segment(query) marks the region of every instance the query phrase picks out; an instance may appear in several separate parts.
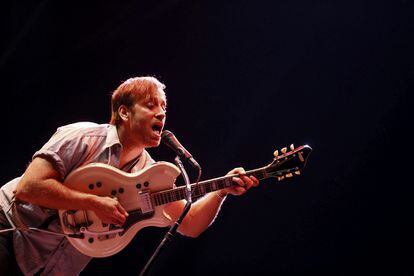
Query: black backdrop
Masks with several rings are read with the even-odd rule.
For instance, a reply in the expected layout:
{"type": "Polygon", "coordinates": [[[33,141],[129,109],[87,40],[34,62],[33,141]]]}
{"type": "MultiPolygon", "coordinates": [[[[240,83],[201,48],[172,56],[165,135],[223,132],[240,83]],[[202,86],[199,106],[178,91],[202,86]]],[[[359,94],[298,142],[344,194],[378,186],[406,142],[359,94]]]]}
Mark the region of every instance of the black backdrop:
{"type": "MultiPolygon", "coordinates": [[[[1,48],[0,65],[3,115],[2,126],[1,182],[5,183],[23,172],[33,153],[46,142],[58,126],[77,121],[107,122],[109,118],[110,91],[130,76],[153,75],[165,83],[169,106],[166,128],[174,132],[203,166],[205,179],[222,175],[235,166],[253,168],[267,164],[272,158],[272,152],[291,143],[312,145],[314,151],[302,176],[285,182],[267,180],[244,196],[228,198],[214,224],[197,239],[176,237],[157,262],[152,274],[181,273],[185,275],[236,274],[268,274],[315,273],[354,274],[358,272],[383,272],[409,274],[408,227],[412,217],[409,207],[411,190],[409,177],[410,169],[410,91],[413,87],[413,4],[411,0],[289,1],[118,1],[114,3],[35,1],[27,2],[3,1],[1,5],[1,48]]],[[[124,251],[110,258],[93,260],[81,275],[103,274],[136,275],[162,237],[165,229],[144,229],[124,251]]],[[[172,161],[173,153],[161,146],[150,151],[156,159],[172,161]]]]}

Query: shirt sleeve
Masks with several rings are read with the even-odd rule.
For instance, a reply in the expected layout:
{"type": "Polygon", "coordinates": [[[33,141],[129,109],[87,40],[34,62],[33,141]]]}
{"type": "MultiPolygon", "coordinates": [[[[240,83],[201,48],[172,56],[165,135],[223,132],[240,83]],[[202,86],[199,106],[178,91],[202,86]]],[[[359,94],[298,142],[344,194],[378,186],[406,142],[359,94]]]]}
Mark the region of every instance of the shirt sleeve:
{"type": "Polygon", "coordinates": [[[62,181],[66,176],[70,172],[85,158],[88,148],[87,143],[84,142],[84,136],[80,129],[66,127],[60,127],[43,147],[33,155],[33,159],[37,157],[43,157],[53,164],[55,168],[59,173],[62,181]]]}

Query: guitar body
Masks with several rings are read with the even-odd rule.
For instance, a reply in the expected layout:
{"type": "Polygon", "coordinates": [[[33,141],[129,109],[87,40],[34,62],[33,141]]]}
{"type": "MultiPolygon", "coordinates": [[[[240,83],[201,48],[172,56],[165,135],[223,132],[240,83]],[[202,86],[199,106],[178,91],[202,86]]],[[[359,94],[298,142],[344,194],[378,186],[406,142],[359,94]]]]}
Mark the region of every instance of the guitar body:
{"type": "Polygon", "coordinates": [[[82,167],[72,172],[66,179],[64,184],[69,188],[83,192],[100,196],[116,197],[121,204],[129,214],[127,221],[122,228],[103,224],[93,211],[77,210],[59,210],[60,219],[63,232],[67,235],[69,242],[83,254],[94,257],[104,257],[112,255],[124,249],[141,228],[149,226],[166,227],[171,223],[163,213],[163,206],[152,206],[150,197],[152,193],[164,190],[172,189],[176,178],[180,173],[179,169],[173,164],[166,162],[159,162],[137,173],[127,173],[108,165],[96,163],[82,167]]]}

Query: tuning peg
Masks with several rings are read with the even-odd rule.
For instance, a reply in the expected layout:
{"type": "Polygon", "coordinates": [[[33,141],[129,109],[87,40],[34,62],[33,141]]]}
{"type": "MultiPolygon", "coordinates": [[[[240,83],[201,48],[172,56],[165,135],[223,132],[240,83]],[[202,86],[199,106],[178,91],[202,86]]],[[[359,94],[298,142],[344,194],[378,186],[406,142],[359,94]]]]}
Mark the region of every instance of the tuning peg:
{"type": "Polygon", "coordinates": [[[275,150],[273,154],[276,158],[279,154],[278,150],[277,149],[276,152],[275,150]]]}
{"type": "Polygon", "coordinates": [[[291,144],[290,147],[291,150],[293,151],[295,147],[294,148],[294,144],[291,144]]]}
{"type": "Polygon", "coordinates": [[[288,178],[293,177],[293,174],[291,173],[287,173],[285,176],[288,178]]]}
{"type": "Polygon", "coordinates": [[[294,174],[299,175],[301,174],[299,170],[297,171],[295,171],[294,174]]]}
{"type": "Polygon", "coordinates": [[[280,181],[284,179],[286,177],[282,176],[278,176],[277,179],[280,181]]]}
{"type": "Polygon", "coordinates": [[[287,152],[287,148],[285,147],[281,149],[281,151],[283,154],[287,152]]]}

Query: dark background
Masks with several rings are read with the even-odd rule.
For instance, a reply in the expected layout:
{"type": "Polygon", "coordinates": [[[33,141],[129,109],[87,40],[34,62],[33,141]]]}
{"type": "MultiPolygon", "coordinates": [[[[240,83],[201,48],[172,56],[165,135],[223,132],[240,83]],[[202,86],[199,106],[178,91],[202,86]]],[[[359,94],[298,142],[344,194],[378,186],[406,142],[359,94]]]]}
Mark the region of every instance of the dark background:
{"type": "MultiPolygon", "coordinates": [[[[265,165],[272,160],[272,151],[291,144],[310,144],[314,150],[301,177],[282,182],[266,180],[242,197],[228,197],[215,223],[197,239],[177,237],[164,252],[154,267],[153,275],[176,273],[183,275],[248,274],[281,274],[312,273],[342,275],[379,272],[409,274],[412,250],[408,245],[408,227],[413,217],[409,209],[412,193],[410,140],[407,133],[412,129],[410,113],[414,75],[413,2],[408,0],[288,1],[175,1],[113,1],[109,3],[38,1],[3,1],[1,5],[1,52],[0,59],[2,126],[1,182],[5,183],[23,172],[33,153],[46,142],[58,126],[77,121],[108,122],[110,114],[110,93],[124,80],[132,76],[153,75],[167,85],[168,117],[166,128],[172,130],[203,166],[205,179],[223,175],[233,167],[240,166],[250,169],[265,165]]],[[[166,229],[144,229],[126,249],[113,257],[93,260],[81,275],[103,274],[136,275],[160,240],[166,229]]],[[[172,161],[174,156],[164,145],[150,151],[156,159],[172,161]]]]}

